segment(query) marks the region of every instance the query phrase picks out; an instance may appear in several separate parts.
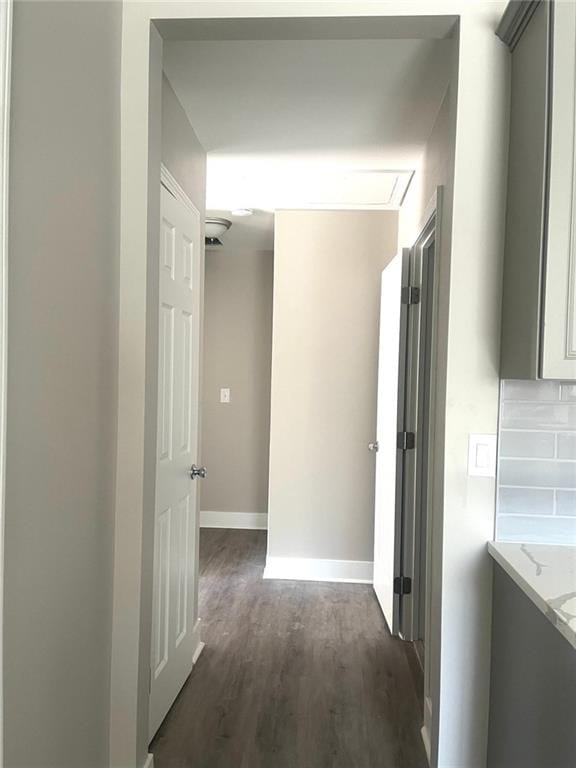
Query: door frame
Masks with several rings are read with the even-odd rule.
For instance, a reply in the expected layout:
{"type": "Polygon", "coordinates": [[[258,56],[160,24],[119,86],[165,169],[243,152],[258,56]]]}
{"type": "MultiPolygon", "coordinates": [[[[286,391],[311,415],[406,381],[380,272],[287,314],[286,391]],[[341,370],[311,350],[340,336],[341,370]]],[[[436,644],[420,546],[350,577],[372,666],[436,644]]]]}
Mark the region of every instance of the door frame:
{"type": "Polygon", "coordinates": [[[3,764],[4,747],[3,676],[3,630],[4,554],[5,499],[6,429],[7,346],[8,340],[7,326],[8,276],[9,157],[10,98],[12,37],[13,0],[4,0],[0,5],[0,193],[0,768],[3,764]]]}
{"type": "Polygon", "coordinates": [[[411,29],[408,37],[424,39],[453,36],[452,83],[448,96],[446,167],[431,169],[447,179],[446,224],[441,252],[440,367],[437,373],[438,430],[434,489],[438,518],[438,569],[433,575],[433,611],[437,635],[434,641],[433,714],[427,739],[432,764],[484,754],[487,735],[486,714],[489,688],[485,672],[490,660],[489,626],[491,609],[490,564],[483,556],[493,529],[492,486],[466,478],[463,433],[494,431],[497,419],[498,386],[497,361],[499,327],[494,314],[499,309],[503,245],[505,172],[502,160],[507,145],[508,51],[493,33],[502,9],[493,3],[466,4],[459,0],[442,0],[431,15],[428,0],[324,0],[303,0],[297,4],[282,0],[154,0],[123,4],[121,94],[121,215],[117,477],[110,719],[110,761],[112,768],[140,768],[151,763],[146,744],[151,576],[150,508],[146,492],[149,456],[147,407],[155,398],[145,384],[146,368],[155,363],[154,336],[147,333],[147,313],[152,313],[153,301],[148,301],[151,216],[159,187],[160,85],[163,43],[154,22],[163,20],[306,18],[312,20],[393,18],[393,31],[411,29]],[[477,333],[483,342],[471,350],[469,371],[458,371],[452,361],[452,351],[462,347],[462,322],[471,305],[455,287],[456,280],[464,281],[472,275],[481,279],[467,333],[477,333]],[[440,623],[446,642],[440,645],[440,623]],[[468,525],[473,513],[476,525],[468,525]]]}
{"type": "MultiPolygon", "coordinates": [[[[183,2],[124,3],[122,56],[121,151],[122,158],[119,323],[118,422],[116,478],[115,531],[110,714],[110,768],[151,768],[154,759],[147,751],[152,598],[152,570],[155,456],[156,438],[158,339],[158,274],[156,253],[159,241],[159,201],[161,157],[161,92],[163,40],[154,22],[173,19],[181,21],[218,18],[255,19],[316,17],[327,20],[342,17],[400,17],[413,16],[408,25],[412,32],[416,23],[422,37],[434,37],[434,17],[419,15],[417,11],[407,12],[404,4],[398,1],[377,14],[371,2],[327,0],[321,9],[311,0],[305,0],[297,10],[271,6],[268,2],[213,0],[209,3],[183,2]]],[[[440,698],[439,686],[433,686],[435,699],[440,698]]]]}
{"type": "Polygon", "coordinates": [[[422,736],[429,760],[434,752],[434,740],[439,716],[438,695],[440,663],[441,619],[438,605],[442,598],[441,588],[443,520],[442,511],[435,506],[435,496],[434,451],[437,447],[442,431],[442,378],[439,370],[440,358],[440,309],[442,254],[447,248],[448,233],[444,229],[446,218],[445,191],[443,186],[438,186],[425,209],[417,242],[433,216],[435,220],[435,259],[431,314],[432,325],[431,330],[430,369],[434,372],[430,378],[428,395],[430,404],[427,465],[428,513],[426,536],[426,586],[424,598],[425,621],[424,642],[425,650],[424,673],[424,706],[422,736]]]}
{"type": "Polygon", "coordinates": [[[418,361],[414,372],[413,358],[408,358],[409,332],[411,328],[410,305],[403,302],[401,309],[398,390],[398,432],[408,429],[407,410],[414,409],[412,416],[416,419],[422,407],[427,411],[426,451],[415,465],[412,459],[416,456],[422,436],[417,434],[415,449],[408,452],[398,447],[396,473],[395,577],[411,577],[411,592],[405,595],[394,594],[394,629],[404,640],[415,641],[421,638],[420,615],[424,609],[424,643],[430,616],[430,596],[428,586],[430,575],[429,562],[433,556],[431,535],[433,510],[431,492],[436,409],[434,405],[437,356],[438,296],[438,253],[441,234],[443,188],[439,186],[427,207],[420,232],[411,247],[403,249],[402,289],[406,291],[412,283],[412,261],[417,254],[421,260],[420,295],[419,307],[427,313],[425,320],[421,314],[418,329],[418,361]],[[422,520],[418,520],[419,492],[418,477],[423,478],[427,489],[425,526],[422,530],[422,520]],[[422,390],[422,357],[427,351],[429,355],[430,376],[422,390]],[[426,250],[433,241],[435,247],[434,262],[431,269],[424,262],[426,250]],[[422,347],[420,343],[422,322],[426,324],[429,347],[422,347]],[[407,520],[405,503],[407,479],[412,501],[407,520]],[[425,557],[425,589],[422,595],[420,589],[423,553],[425,557]],[[424,304],[424,282],[428,291],[428,301],[424,304]],[[407,381],[416,391],[406,393],[407,381]],[[414,396],[410,402],[410,394],[414,396]]]}

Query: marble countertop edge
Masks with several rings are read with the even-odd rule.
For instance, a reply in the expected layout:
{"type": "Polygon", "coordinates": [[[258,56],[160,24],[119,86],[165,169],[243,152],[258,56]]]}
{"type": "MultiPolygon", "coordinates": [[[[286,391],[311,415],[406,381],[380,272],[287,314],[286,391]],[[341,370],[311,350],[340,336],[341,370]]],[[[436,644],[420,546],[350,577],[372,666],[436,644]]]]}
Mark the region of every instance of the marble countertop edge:
{"type": "Polygon", "coordinates": [[[570,643],[576,651],[576,546],[545,545],[526,543],[488,542],[488,551],[493,558],[535,605],[570,643]]]}

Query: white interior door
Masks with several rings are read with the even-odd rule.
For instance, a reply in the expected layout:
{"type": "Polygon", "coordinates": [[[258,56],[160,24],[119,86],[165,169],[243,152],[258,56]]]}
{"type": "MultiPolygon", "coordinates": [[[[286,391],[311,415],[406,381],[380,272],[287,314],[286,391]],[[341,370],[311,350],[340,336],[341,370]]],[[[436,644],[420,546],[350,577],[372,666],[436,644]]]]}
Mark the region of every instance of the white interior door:
{"type": "Polygon", "coordinates": [[[402,269],[402,257],[399,253],[387,266],[382,273],[379,348],[378,397],[377,406],[377,429],[378,451],[376,455],[375,530],[374,543],[374,589],[390,630],[396,632],[394,613],[394,598],[393,585],[395,570],[396,483],[399,351],[402,269]]]}
{"type": "Polygon", "coordinates": [[[190,467],[197,460],[198,442],[201,260],[202,253],[200,215],[197,210],[178,200],[162,186],[161,194],[158,415],[152,635],[150,702],[150,738],[154,735],[191,671],[199,640],[194,626],[198,480],[191,480],[190,467]]]}

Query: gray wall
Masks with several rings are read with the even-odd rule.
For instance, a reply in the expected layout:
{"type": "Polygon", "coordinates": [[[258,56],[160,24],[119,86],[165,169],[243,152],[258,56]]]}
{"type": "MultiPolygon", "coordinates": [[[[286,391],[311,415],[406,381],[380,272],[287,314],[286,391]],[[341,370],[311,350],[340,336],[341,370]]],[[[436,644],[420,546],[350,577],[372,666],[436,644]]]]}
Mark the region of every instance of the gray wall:
{"type": "Polygon", "coordinates": [[[204,350],[203,365],[204,386],[203,391],[202,460],[209,468],[209,474],[202,487],[201,508],[208,511],[266,513],[268,506],[268,471],[270,424],[270,386],[272,327],[273,252],[252,251],[234,252],[224,246],[224,250],[210,249],[206,253],[204,350]],[[231,388],[231,404],[220,404],[220,387],[231,388]]]}
{"type": "Polygon", "coordinates": [[[119,208],[119,130],[121,4],[113,2],[17,2],[14,9],[10,167],[8,368],[7,419],[4,699],[5,766],[12,768],[102,766],[107,765],[112,584],[113,488],[115,459],[118,232],[119,208]]]}
{"type": "Polygon", "coordinates": [[[496,527],[496,539],[502,541],[527,541],[576,545],[576,385],[551,381],[503,381],[501,392],[498,472],[498,497],[496,527]]]}
{"type": "Polygon", "coordinates": [[[374,494],[374,454],[368,451],[368,443],[375,438],[379,316],[381,271],[396,252],[398,216],[393,212],[339,211],[281,211],[276,214],[275,233],[269,517],[269,555],[276,557],[306,557],[323,559],[373,561],[374,494]]]}
{"type": "Polygon", "coordinates": [[[205,213],[206,187],[206,154],[197,137],[168,79],[163,74],[162,83],[162,161],[200,212],[203,221],[205,213]]]}
{"type": "Polygon", "coordinates": [[[576,752],[576,651],[570,644],[500,567],[494,565],[494,576],[492,650],[489,741],[487,768],[569,768],[574,765],[576,752]]]}

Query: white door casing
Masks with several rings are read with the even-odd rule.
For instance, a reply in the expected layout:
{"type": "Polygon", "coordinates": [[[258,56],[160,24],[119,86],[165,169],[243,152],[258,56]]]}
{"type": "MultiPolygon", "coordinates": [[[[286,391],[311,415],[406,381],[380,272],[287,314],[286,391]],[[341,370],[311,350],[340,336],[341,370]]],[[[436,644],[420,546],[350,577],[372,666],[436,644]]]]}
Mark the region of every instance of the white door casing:
{"type": "Polygon", "coordinates": [[[393,619],[394,605],[393,583],[395,562],[396,485],[397,431],[397,407],[399,358],[400,308],[402,269],[402,255],[398,254],[382,271],[377,408],[377,429],[378,451],[376,455],[376,470],[374,552],[374,590],[391,632],[396,630],[393,619]]]}
{"type": "Polygon", "coordinates": [[[199,646],[198,627],[194,626],[195,602],[195,566],[198,523],[197,516],[198,480],[190,479],[190,467],[198,458],[201,273],[201,227],[200,214],[191,203],[187,204],[177,198],[163,186],[161,193],[160,240],[159,350],[156,497],[154,535],[153,598],[149,730],[150,739],[154,735],[191,671],[199,646]]]}

